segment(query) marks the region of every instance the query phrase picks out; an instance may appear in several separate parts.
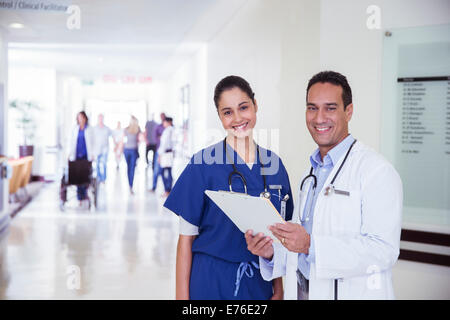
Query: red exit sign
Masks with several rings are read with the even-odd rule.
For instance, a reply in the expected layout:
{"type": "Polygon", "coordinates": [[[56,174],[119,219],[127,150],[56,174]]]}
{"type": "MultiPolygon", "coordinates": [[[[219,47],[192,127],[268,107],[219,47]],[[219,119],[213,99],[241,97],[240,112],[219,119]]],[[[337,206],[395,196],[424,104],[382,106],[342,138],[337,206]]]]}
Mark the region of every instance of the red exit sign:
{"type": "Polygon", "coordinates": [[[148,76],[140,76],[128,75],[122,76],[108,75],[104,75],[103,78],[103,82],[108,83],[120,83],[118,82],[125,84],[136,84],[134,83],[142,84],[151,83],[152,81],[152,77],[148,76]]]}

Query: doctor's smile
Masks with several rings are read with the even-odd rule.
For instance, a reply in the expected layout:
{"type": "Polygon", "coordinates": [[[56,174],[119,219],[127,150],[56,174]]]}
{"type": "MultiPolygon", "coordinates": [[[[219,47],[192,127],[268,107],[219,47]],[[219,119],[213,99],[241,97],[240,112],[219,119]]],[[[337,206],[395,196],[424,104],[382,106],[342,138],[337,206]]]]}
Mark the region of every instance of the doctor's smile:
{"type": "Polygon", "coordinates": [[[327,82],[318,82],[311,85],[307,93],[306,120],[307,127],[314,141],[318,144],[322,158],[330,150],[339,144],[342,140],[346,138],[348,134],[348,125],[353,113],[353,104],[349,102],[348,97],[341,86],[327,82]]]}
{"type": "Polygon", "coordinates": [[[315,129],[320,133],[330,132],[328,131],[330,131],[332,127],[317,127],[316,125],[315,129]]]}

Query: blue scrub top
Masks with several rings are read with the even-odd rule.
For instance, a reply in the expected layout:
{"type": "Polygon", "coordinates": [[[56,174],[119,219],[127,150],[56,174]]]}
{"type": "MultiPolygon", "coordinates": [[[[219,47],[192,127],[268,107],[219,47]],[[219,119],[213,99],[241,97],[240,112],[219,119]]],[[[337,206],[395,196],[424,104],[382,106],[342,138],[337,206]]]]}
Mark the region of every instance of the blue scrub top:
{"type": "MultiPolygon", "coordinates": [[[[193,156],[190,162],[180,176],[164,204],[164,206],[190,223],[199,227],[199,234],[193,242],[192,251],[196,253],[202,253],[231,262],[258,262],[258,257],[248,250],[244,235],[225,214],[203,191],[208,190],[229,190],[228,177],[233,170],[232,164],[227,160],[222,141],[202,150],[193,156]]],[[[286,205],[286,220],[291,220],[293,209],[293,199],[287,172],[280,158],[274,153],[269,150],[260,147],[260,159],[254,159],[258,162],[250,169],[237,154],[227,143],[227,152],[228,158],[233,160],[237,169],[245,178],[247,182],[247,191],[249,195],[258,196],[264,189],[264,182],[261,173],[261,159],[265,166],[264,172],[268,173],[278,166],[278,170],[274,174],[266,175],[266,182],[268,190],[271,194],[271,201],[276,208],[280,212],[281,203],[278,190],[269,188],[269,186],[281,185],[281,199],[289,193],[289,199],[286,205]]],[[[244,192],[244,187],[241,180],[237,175],[233,175],[232,184],[233,192],[244,192]]]]}
{"type": "Polygon", "coordinates": [[[85,131],[87,127],[87,124],[83,130],[80,127],[77,138],[76,151],[76,159],[87,159],[87,149],[85,137],[85,131]]]}

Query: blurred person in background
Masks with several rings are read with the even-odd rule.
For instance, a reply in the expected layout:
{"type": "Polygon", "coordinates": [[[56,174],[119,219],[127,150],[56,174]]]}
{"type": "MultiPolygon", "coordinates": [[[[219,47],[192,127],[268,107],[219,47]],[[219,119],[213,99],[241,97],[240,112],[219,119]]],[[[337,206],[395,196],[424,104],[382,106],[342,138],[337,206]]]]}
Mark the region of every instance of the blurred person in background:
{"type": "Polygon", "coordinates": [[[124,129],[124,135],[125,139],[124,148],[124,155],[126,160],[127,166],[127,173],[130,190],[130,194],[134,195],[133,186],[134,176],[136,164],[138,157],[139,157],[138,148],[140,138],[141,130],[138,123],[138,119],[134,116],[131,116],[129,126],[124,129]]]}
{"type": "MultiPolygon", "coordinates": [[[[69,148],[69,161],[82,160],[94,161],[94,154],[93,152],[94,145],[92,128],[88,124],[88,117],[84,111],[82,111],[77,114],[76,121],[77,119],[77,125],[73,128],[72,133],[70,137],[69,148]]],[[[87,188],[84,186],[77,186],[77,198],[81,207],[82,201],[87,199],[87,188]]]]}
{"type": "MultiPolygon", "coordinates": [[[[161,113],[160,116],[161,120],[161,124],[157,125],[154,129],[154,136],[156,140],[156,150],[158,150],[159,149],[160,141],[162,135],[165,128],[164,128],[163,124],[164,120],[166,117],[165,113],[161,113]]],[[[156,190],[157,184],[158,176],[162,174],[162,171],[159,165],[158,161],[155,161],[153,171],[153,183],[152,190],[150,191],[154,192],[156,190]]],[[[158,155],[157,151],[154,159],[158,159],[158,155]]]]}
{"type": "Polygon", "coordinates": [[[152,112],[151,119],[152,120],[147,121],[145,127],[145,133],[144,135],[146,139],[146,158],[147,168],[149,165],[148,155],[149,151],[152,151],[153,156],[152,161],[152,169],[154,170],[156,155],[157,143],[156,134],[156,130],[155,130],[158,125],[156,121],[154,121],[154,115],[152,112]]]}
{"type": "Polygon", "coordinates": [[[160,145],[158,149],[158,159],[159,165],[162,171],[162,175],[165,191],[164,196],[168,196],[172,188],[172,174],[171,172],[173,164],[174,152],[174,136],[173,119],[170,117],[166,117],[163,122],[164,130],[160,140],[160,145]]]}
{"type": "Polygon", "coordinates": [[[121,126],[121,122],[119,121],[118,120],[116,130],[113,130],[112,134],[114,145],[114,151],[116,163],[116,168],[118,171],[121,158],[123,152],[123,148],[124,132],[121,126]]]}
{"type": "Polygon", "coordinates": [[[93,128],[94,134],[94,142],[95,152],[97,163],[96,167],[97,169],[97,177],[98,181],[104,183],[106,179],[107,169],[107,161],[109,150],[109,138],[112,133],[111,129],[104,124],[104,115],[99,113],[98,118],[98,124],[93,128]]]}

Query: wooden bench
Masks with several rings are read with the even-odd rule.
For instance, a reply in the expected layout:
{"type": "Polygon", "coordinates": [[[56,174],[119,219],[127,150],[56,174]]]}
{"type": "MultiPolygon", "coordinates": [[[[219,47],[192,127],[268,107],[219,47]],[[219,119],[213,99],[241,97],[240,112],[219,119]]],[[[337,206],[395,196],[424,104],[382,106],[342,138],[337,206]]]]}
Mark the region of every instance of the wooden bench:
{"type": "Polygon", "coordinates": [[[11,177],[9,181],[9,194],[12,195],[17,193],[19,189],[23,189],[26,193],[26,186],[30,181],[33,158],[33,156],[29,156],[18,159],[12,159],[8,160],[8,164],[12,167],[12,173],[11,177]]]}

